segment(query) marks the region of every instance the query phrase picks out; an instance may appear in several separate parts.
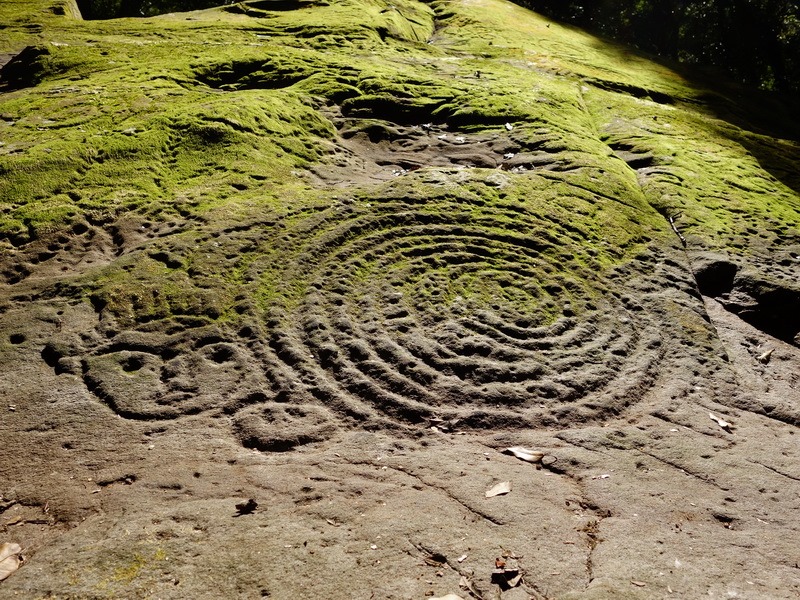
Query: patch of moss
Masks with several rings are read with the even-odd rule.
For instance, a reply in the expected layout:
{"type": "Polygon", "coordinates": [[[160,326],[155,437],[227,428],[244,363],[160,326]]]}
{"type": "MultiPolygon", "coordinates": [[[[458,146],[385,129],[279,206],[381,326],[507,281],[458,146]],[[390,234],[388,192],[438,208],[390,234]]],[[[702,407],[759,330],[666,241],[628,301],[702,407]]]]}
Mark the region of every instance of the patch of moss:
{"type": "Polygon", "coordinates": [[[101,311],[107,311],[117,319],[121,326],[129,327],[155,320],[165,319],[177,315],[204,316],[211,319],[218,319],[230,304],[232,292],[224,287],[200,280],[192,279],[186,269],[168,267],[159,260],[139,256],[130,261],[124,261],[106,274],[95,277],[89,288],[92,304],[101,311]]]}
{"type": "MultiPolygon", "coordinates": [[[[765,169],[749,148],[758,143],[758,136],[717,120],[706,112],[690,106],[672,107],[600,91],[589,95],[587,101],[597,118],[606,143],[623,151],[652,155],[652,165],[639,171],[638,178],[648,202],[666,218],[672,216],[684,236],[690,236],[694,243],[707,247],[742,252],[764,246],[755,239],[766,234],[765,244],[791,243],[792,239],[799,240],[800,199],[796,191],[765,169]]],[[[800,156],[800,146],[787,140],[772,142],[782,144],[787,154],[800,156]]],[[[775,161],[774,155],[765,164],[775,161]]],[[[787,174],[779,168],[775,172],[787,174]]]]}
{"type": "MultiPolygon", "coordinates": [[[[85,22],[47,12],[48,3],[33,1],[2,6],[15,51],[30,46],[46,26],[48,42],[29,57],[31,80],[0,97],[0,198],[0,236],[19,242],[42,237],[88,215],[102,213],[113,219],[132,210],[156,221],[178,218],[195,223],[180,239],[180,265],[171,267],[148,258],[122,259],[86,282],[96,300],[127,325],[198,311],[210,318],[237,318],[235,296],[250,295],[263,312],[274,305],[297,306],[313,287],[313,274],[289,273],[280,265],[309,259],[306,249],[344,229],[347,244],[372,235],[329,211],[337,194],[307,176],[309,168],[341,159],[335,116],[339,110],[357,131],[376,126],[441,124],[453,134],[505,134],[516,151],[552,159],[551,167],[511,174],[498,186],[495,171],[475,169],[463,177],[430,167],[377,186],[357,186],[348,193],[360,203],[398,203],[424,218],[461,222],[496,236],[543,235],[547,261],[569,256],[565,270],[582,279],[619,265],[655,241],[676,241],[666,217],[681,212],[680,231],[705,246],[752,248],[756,222],[768,223],[776,242],[794,234],[798,217],[797,182],[790,171],[797,144],[769,139],[713,118],[707,105],[709,93],[670,71],[580,31],[558,25],[513,4],[492,0],[474,2],[353,0],[290,9],[255,1],[183,15],[85,22]],[[207,233],[232,226],[264,228],[258,240],[214,247],[207,233]],[[637,169],[619,158],[626,153],[649,157],[650,166],[637,169]],[[299,237],[282,239],[283,232],[296,232],[299,237]]],[[[525,304],[511,286],[468,274],[442,282],[442,298],[506,296],[511,304],[525,304]]],[[[366,282],[380,274],[380,268],[365,259],[356,275],[366,282]]],[[[391,268],[405,270],[402,256],[391,268]]],[[[419,293],[436,292],[430,282],[419,293]]]]}

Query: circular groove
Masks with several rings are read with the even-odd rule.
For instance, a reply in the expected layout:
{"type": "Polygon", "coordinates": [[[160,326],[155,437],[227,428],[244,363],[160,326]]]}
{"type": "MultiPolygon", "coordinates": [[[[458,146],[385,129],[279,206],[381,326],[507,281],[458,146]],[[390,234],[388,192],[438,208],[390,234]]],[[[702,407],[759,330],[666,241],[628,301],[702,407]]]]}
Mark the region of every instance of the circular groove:
{"type": "Polygon", "coordinates": [[[414,423],[436,415],[458,416],[478,427],[514,419],[521,424],[552,423],[567,406],[596,416],[616,407],[615,381],[623,377],[622,389],[644,388],[655,351],[643,345],[659,335],[642,311],[632,310],[616,295],[605,289],[596,261],[582,250],[582,230],[573,224],[563,226],[528,213],[517,205],[482,207],[473,218],[469,199],[450,197],[423,200],[370,199],[371,206],[334,206],[288,228],[297,247],[286,247],[285,280],[276,287],[278,294],[301,288],[306,290],[273,310],[269,321],[272,353],[266,359],[269,368],[295,372],[297,384],[316,391],[319,400],[337,412],[369,421],[414,423]]]}

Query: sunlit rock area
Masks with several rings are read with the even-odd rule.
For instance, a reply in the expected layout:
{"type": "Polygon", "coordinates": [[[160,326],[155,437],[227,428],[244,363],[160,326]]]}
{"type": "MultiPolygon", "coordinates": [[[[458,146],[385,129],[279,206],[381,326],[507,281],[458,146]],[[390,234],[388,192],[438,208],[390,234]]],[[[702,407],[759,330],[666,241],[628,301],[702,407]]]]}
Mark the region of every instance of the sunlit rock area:
{"type": "Polygon", "coordinates": [[[254,0],[178,13],[170,3],[54,0],[4,0],[0,5],[0,495],[0,598],[532,599],[797,598],[800,593],[800,115],[785,100],[666,64],[502,0],[254,0]]]}

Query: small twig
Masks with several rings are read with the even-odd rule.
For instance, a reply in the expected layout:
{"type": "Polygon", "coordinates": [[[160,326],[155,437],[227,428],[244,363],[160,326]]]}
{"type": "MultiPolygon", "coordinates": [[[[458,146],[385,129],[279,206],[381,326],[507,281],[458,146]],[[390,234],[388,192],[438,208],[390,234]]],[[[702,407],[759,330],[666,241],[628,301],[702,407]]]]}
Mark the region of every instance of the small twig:
{"type": "Polygon", "coordinates": [[[673,230],[677,235],[685,248],[687,246],[687,242],[684,236],[680,232],[677,228],[674,221],[675,218],[680,217],[680,213],[674,215],[670,215],[668,218],[671,226],[673,230]]]}

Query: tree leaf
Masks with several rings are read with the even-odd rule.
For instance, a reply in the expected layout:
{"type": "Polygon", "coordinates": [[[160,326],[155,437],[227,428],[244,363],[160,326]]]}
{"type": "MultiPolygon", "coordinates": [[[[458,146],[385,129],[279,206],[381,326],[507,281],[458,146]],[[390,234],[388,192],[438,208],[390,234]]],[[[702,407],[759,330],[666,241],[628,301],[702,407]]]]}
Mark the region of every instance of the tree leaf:
{"type": "Polygon", "coordinates": [[[6,542],[7,543],[0,544],[0,561],[4,560],[10,556],[20,553],[22,549],[18,544],[6,542]]]}
{"type": "Polygon", "coordinates": [[[509,493],[512,489],[510,481],[505,481],[497,484],[485,492],[485,496],[488,498],[509,493]]]}
{"type": "Polygon", "coordinates": [[[722,428],[729,431],[732,424],[719,417],[718,417],[711,413],[709,413],[710,419],[714,421],[722,428]]]}
{"type": "Polygon", "coordinates": [[[20,557],[18,555],[22,549],[18,544],[6,542],[0,545],[0,581],[5,579],[19,568],[21,561],[20,557]]]}
{"type": "Polygon", "coordinates": [[[515,447],[506,448],[505,453],[509,453],[522,460],[531,463],[540,463],[545,455],[544,452],[529,449],[517,446],[515,447]]]}

